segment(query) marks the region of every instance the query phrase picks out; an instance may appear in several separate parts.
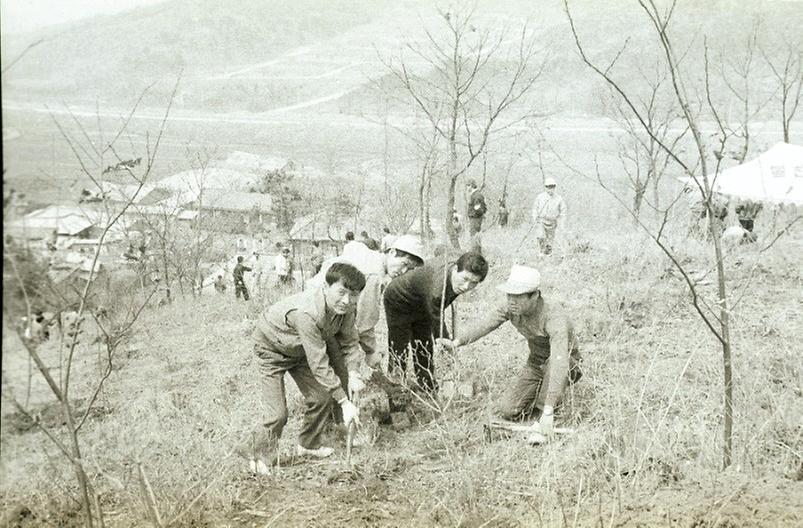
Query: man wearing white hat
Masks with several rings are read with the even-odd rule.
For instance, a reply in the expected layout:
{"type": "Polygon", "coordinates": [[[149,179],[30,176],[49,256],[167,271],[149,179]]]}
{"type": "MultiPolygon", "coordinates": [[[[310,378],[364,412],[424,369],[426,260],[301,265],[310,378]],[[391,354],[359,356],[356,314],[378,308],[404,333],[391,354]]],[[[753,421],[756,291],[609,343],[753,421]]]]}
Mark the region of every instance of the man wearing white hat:
{"type": "Polygon", "coordinates": [[[324,262],[319,272],[310,280],[308,288],[322,287],[328,269],[335,262],[349,263],[358,268],[366,276],[366,284],[358,301],[356,323],[360,338],[360,344],[366,355],[366,362],[371,367],[379,364],[380,358],[376,351],[375,327],[380,317],[380,308],[382,304],[382,293],[388,281],[424,264],[424,248],[419,238],[413,235],[402,235],[393,240],[386,252],[382,253],[371,250],[361,243],[345,247],[342,255],[324,262]]]}
{"type": "Polygon", "coordinates": [[[541,253],[546,255],[550,254],[552,250],[552,246],[559,223],[565,222],[566,206],[562,197],[555,192],[556,186],[555,178],[547,177],[544,182],[545,190],[536,197],[532,212],[532,219],[536,226],[540,226],[540,232],[538,238],[539,246],[541,253]]]}
{"type": "Polygon", "coordinates": [[[539,272],[530,267],[514,265],[506,282],[496,288],[507,294],[507,299],[480,321],[468,325],[463,335],[452,340],[442,339],[437,342],[451,350],[476,341],[508,321],[528,340],[529,356],[499,410],[502,417],[509,420],[516,420],[538,415],[542,432],[547,435],[553,431],[553,410],[559,404],[566,383],[578,381],[581,376],[579,367],[580,357],[571,323],[558,303],[543,299],[539,290],[541,279],[539,272]]]}

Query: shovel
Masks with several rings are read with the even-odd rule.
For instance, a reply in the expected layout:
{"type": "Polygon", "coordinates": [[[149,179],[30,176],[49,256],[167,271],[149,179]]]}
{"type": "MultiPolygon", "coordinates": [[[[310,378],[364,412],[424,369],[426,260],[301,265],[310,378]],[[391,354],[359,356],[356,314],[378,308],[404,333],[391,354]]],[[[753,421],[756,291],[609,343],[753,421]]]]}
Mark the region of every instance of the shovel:
{"type": "MultiPolygon", "coordinates": [[[[347,428],[346,443],[346,460],[348,469],[352,470],[352,451],[354,439],[358,428],[357,424],[353,421],[349,423],[347,428]]],[[[355,393],[352,397],[352,401],[359,411],[359,394],[355,393]]]]}
{"type": "MultiPolygon", "coordinates": [[[[502,431],[510,433],[525,434],[529,435],[527,439],[528,443],[535,444],[539,444],[546,443],[547,439],[541,430],[539,423],[535,422],[528,424],[496,419],[491,419],[488,423],[483,425],[486,441],[491,442],[494,438],[494,433],[502,431]]],[[[555,434],[570,434],[574,432],[572,428],[555,427],[553,430],[555,434]]]]}

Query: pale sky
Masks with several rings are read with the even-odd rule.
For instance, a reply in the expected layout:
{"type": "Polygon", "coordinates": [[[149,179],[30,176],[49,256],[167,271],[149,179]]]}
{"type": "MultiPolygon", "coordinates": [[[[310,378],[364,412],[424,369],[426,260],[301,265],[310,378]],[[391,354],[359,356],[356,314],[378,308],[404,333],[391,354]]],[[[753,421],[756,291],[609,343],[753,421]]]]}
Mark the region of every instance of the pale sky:
{"type": "Polygon", "coordinates": [[[98,14],[110,14],[130,9],[137,6],[157,3],[165,0],[0,0],[0,16],[2,23],[0,30],[5,34],[29,31],[98,14]]]}

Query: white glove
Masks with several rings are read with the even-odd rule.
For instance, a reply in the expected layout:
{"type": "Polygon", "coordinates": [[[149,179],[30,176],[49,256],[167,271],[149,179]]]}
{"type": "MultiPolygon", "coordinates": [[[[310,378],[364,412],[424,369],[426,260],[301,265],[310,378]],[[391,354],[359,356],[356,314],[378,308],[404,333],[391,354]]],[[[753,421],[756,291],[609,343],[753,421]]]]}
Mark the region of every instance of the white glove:
{"type": "Polygon", "coordinates": [[[365,388],[365,384],[358,373],[354,371],[350,371],[348,375],[348,391],[350,399],[355,399],[365,388]]]}
{"type": "Polygon", "coordinates": [[[351,425],[352,421],[356,425],[360,425],[359,416],[359,410],[350,400],[346,400],[341,403],[341,406],[344,425],[347,427],[351,425]]]}
{"type": "Polygon", "coordinates": [[[540,431],[545,437],[550,438],[554,431],[554,417],[553,410],[550,408],[544,410],[539,420],[539,425],[540,431]]]}

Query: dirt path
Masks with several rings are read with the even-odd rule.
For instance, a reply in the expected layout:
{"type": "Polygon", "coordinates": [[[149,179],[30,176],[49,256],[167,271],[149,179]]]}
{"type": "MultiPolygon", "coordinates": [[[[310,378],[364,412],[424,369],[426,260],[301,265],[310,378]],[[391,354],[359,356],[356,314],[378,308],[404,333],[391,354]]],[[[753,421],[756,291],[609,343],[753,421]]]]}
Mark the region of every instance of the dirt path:
{"type": "Polygon", "coordinates": [[[207,77],[212,80],[221,80],[230,79],[237,76],[277,64],[291,58],[302,56],[309,53],[311,48],[308,46],[304,46],[293,50],[268,61],[252,64],[234,71],[207,77]]]}

